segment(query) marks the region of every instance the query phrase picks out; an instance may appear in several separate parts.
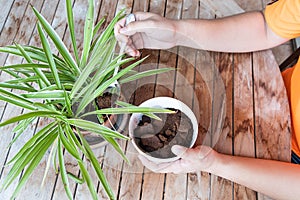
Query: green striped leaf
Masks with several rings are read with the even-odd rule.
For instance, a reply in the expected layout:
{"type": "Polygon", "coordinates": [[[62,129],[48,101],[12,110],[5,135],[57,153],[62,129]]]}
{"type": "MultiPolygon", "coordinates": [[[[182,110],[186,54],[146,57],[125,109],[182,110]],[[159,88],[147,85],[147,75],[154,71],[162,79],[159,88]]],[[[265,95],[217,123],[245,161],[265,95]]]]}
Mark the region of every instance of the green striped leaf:
{"type": "Polygon", "coordinates": [[[71,191],[70,188],[67,174],[64,161],[63,155],[63,151],[62,147],[61,142],[62,141],[58,140],[58,155],[60,171],[61,178],[64,186],[64,188],[69,199],[71,200],[73,199],[72,195],[73,196],[71,191]]]}
{"type": "Polygon", "coordinates": [[[81,68],[84,68],[87,62],[88,57],[90,50],[91,43],[93,35],[94,16],[94,0],[89,0],[89,5],[88,10],[86,16],[84,29],[84,33],[83,50],[81,60],[81,65],[80,63],[81,68]]]}
{"type": "Polygon", "coordinates": [[[69,172],[67,172],[67,176],[74,181],[79,184],[83,184],[85,182],[84,179],[82,179],[69,172]]]}
{"type": "Polygon", "coordinates": [[[15,198],[20,191],[21,189],[28,180],[30,176],[38,165],[43,157],[45,153],[53,142],[57,136],[58,135],[52,134],[49,138],[45,139],[44,143],[43,144],[40,148],[36,148],[38,151],[34,154],[35,156],[30,163],[23,174],[12,196],[12,198],[15,198]]]}
{"type": "Polygon", "coordinates": [[[48,111],[33,111],[35,112],[31,112],[20,115],[9,119],[1,123],[0,122],[0,127],[13,123],[27,119],[35,117],[47,117],[52,118],[56,116],[61,116],[62,114],[58,112],[48,111]]]}
{"type": "Polygon", "coordinates": [[[80,114],[89,103],[90,103],[99,96],[115,81],[117,81],[117,80],[128,72],[135,67],[145,60],[147,57],[144,58],[134,63],[122,70],[114,76],[108,80],[103,83],[92,95],[93,96],[84,96],[84,97],[80,103],[78,107],[77,112],[76,114],[80,114]]]}
{"type": "MultiPolygon", "coordinates": [[[[22,46],[22,47],[30,58],[37,61],[44,63],[44,64],[47,63],[47,59],[44,52],[43,53],[43,49],[37,47],[31,46],[22,46]]],[[[0,52],[10,53],[11,54],[23,57],[23,56],[20,52],[16,46],[6,46],[4,47],[0,47],[0,52]]],[[[69,68],[64,62],[64,61],[57,56],[53,54],[56,65],[60,68],[58,69],[63,69],[67,71],[72,71],[72,68],[69,68]]]]}
{"type": "Polygon", "coordinates": [[[41,159],[45,152],[57,136],[57,134],[54,129],[50,132],[49,132],[33,142],[32,143],[31,139],[24,145],[28,146],[27,143],[29,143],[32,145],[31,148],[26,151],[20,156],[18,160],[15,161],[14,164],[5,179],[2,186],[1,187],[5,189],[10,185],[28,164],[30,165],[27,168],[25,173],[23,174],[22,178],[19,182],[17,187],[14,192],[14,195],[18,195],[17,194],[21,188],[25,183],[29,176],[37,165],[41,159]]]}
{"type": "Polygon", "coordinates": [[[67,48],[59,36],[47,21],[33,6],[32,8],[33,10],[40,23],[49,36],[51,38],[57,49],[60,53],[64,59],[67,64],[73,69],[74,69],[77,74],[80,74],[80,70],[71,55],[67,48]]]}
{"type": "Polygon", "coordinates": [[[76,148],[76,146],[74,146],[74,144],[69,141],[68,140],[66,137],[64,132],[60,124],[59,126],[59,143],[61,140],[61,142],[67,151],[77,160],[81,160],[80,156],[76,148]]]}
{"type": "MultiPolygon", "coordinates": [[[[20,64],[10,65],[5,66],[1,66],[0,69],[1,70],[8,69],[12,70],[25,69],[29,69],[29,70],[34,68],[47,69],[49,68],[49,65],[48,64],[44,64],[30,63],[24,63],[20,64]]],[[[34,72],[33,69],[32,72],[34,72]]]]}
{"type": "Polygon", "coordinates": [[[83,163],[84,162],[78,162],[82,176],[84,179],[88,187],[93,199],[96,200],[98,199],[96,189],[90,176],[89,173],[83,163]]]}
{"type": "Polygon", "coordinates": [[[14,89],[21,90],[29,92],[35,92],[36,90],[36,89],[29,87],[15,84],[5,83],[0,83],[0,88],[5,88],[14,89]]]}
{"type": "Polygon", "coordinates": [[[112,130],[102,125],[89,121],[81,119],[66,119],[65,121],[79,128],[89,131],[93,132],[100,135],[105,135],[111,137],[123,139],[129,139],[128,137],[123,135],[118,132],[112,130]]]}
{"type": "Polygon", "coordinates": [[[25,98],[21,96],[8,91],[4,90],[0,88],[0,100],[6,101],[7,102],[18,106],[24,108],[31,110],[35,110],[36,108],[35,106],[34,108],[33,102],[32,102],[25,98]]]}
{"type": "Polygon", "coordinates": [[[149,70],[137,73],[137,74],[121,79],[120,80],[120,84],[122,84],[132,81],[140,79],[146,77],[159,74],[174,70],[173,68],[160,68],[162,69],[157,69],[149,70]]]}
{"type": "Polygon", "coordinates": [[[137,113],[175,113],[174,111],[166,109],[149,107],[144,107],[130,106],[132,107],[127,106],[129,107],[113,108],[107,108],[90,112],[86,113],[81,116],[81,118],[90,115],[94,115],[111,114],[120,114],[137,113]]]}
{"type": "MultiPolygon", "coordinates": [[[[79,137],[80,137],[83,143],[84,149],[85,147],[86,152],[85,156],[91,161],[93,167],[96,172],[97,176],[99,179],[102,185],[110,199],[115,199],[114,193],[113,192],[105,176],[97,159],[90,147],[86,140],[83,137],[81,133],[79,133],[79,137]]],[[[125,156],[120,148],[119,149],[121,150],[121,154],[125,156]]],[[[111,144],[116,144],[112,142],[111,144]]]]}
{"type": "Polygon", "coordinates": [[[93,38],[94,38],[102,25],[105,21],[105,17],[102,17],[97,23],[94,28],[93,31],[93,38]]]}
{"type": "Polygon", "coordinates": [[[51,132],[54,128],[56,125],[56,123],[54,122],[52,122],[46,126],[39,131],[23,146],[18,152],[7,164],[8,165],[15,162],[19,159],[22,159],[22,157],[25,157],[24,153],[28,153],[28,150],[32,149],[33,145],[39,140],[42,140],[44,136],[45,137],[46,137],[46,133],[51,132]]]}
{"type": "MultiPolygon", "coordinates": [[[[124,102],[120,101],[116,101],[116,103],[115,101],[116,105],[124,107],[129,107],[134,106],[134,105],[124,102]]],[[[154,114],[152,113],[145,113],[143,114],[149,117],[157,120],[161,120],[161,118],[160,118],[154,114]]],[[[135,107],[137,107],[136,105],[135,107]]]]}
{"type": "MultiPolygon", "coordinates": [[[[48,40],[47,40],[45,35],[41,27],[40,23],[37,24],[38,30],[42,44],[43,48],[49,64],[51,71],[52,74],[56,84],[59,89],[62,89],[61,83],[59,78],[58,73],[54,60],[50,47],[48,40]]],[[[50,84],[50,83],[46,85],[49,86],[50,84]]]]}
{"type": "Polygon", "coordinates": [[[75,33],[74,22],[74,18],[72,8],[72,1],[70,0],[66,0],[67,20],[68,18],[68,26],[70,33],[72,44],[73,49],[75,56],[77,64],[78,65],[80,64],[78,52],[77,47],[75,33]]]}
{"type": "MultiPolygon", "coordinates": [[[[44,83],[47,86],[51,85],[49,81],[44,74],[39,68],[33,68],[33,70],[40,78],[44,83]]],[[[23,47],[17,44],[15,44],[16,46],[19,50],[28,63],[33,64],[33,62],[29,55],[26,52],[23,48],[23,47]]],[[[42,86],[40,83],[40,88],[42,88],[42,86]]]]}
{"type": "Polygon", "coordinates": [[[69,141],[70,141],[74,144],[85,154],[86,154],[86,152],[78,138],[75,134],[79,134],[77,133],[80,132],[78,128],[74,128],[74,131],[71,127],[71,125],[66,123],[66,125],[64,129],[67,137],[68,137],[69,141]]]}
{"type": "Polygon", "coordinates": [[[53,90],[49,91],[33,92],[25,94],[22,94],[20,95],[26,98],[43,99],[64,99],[65,101],[65,91],[61,90],[53,90]]]}

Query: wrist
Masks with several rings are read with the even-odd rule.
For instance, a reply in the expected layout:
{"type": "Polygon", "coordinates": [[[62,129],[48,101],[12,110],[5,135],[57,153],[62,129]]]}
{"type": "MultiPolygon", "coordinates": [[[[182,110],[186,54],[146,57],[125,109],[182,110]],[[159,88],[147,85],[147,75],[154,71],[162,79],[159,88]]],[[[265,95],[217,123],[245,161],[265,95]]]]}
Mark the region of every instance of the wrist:
{"type": "Polygon", "coordinates": [[[179,20],[176,24],[176,45],[178,46],[182,46],[199,49],[204,49],[203,44],[204,43],[200,42],[203,37],[203,33],[202,33],[201,29],[197,29],[199,21],[199,20],[188,19],[186,20],[179,20]],[[193,29],[190,28],[193,27],[193,29]]]}
{"type": "Polygon", "coordinates": [[[226,155],[219,153],[213,150],[207,157],[206,160],[209,164],[207,167],[207,169],[205,171],[212,174],[219,174],[220,169],[222,169],[222,168],[226,162],[224,156],[226,156],[226,155]]]}
{"type": "Polygon", "coordinates": [[[189,38],[187,30],[188,29],[187,25],[186,20],[176,20],[178,21],[174,21],[175,27],[175,40],[176,46],[190,46],[189,44],[190,42],[188,38],[189,38]]]}

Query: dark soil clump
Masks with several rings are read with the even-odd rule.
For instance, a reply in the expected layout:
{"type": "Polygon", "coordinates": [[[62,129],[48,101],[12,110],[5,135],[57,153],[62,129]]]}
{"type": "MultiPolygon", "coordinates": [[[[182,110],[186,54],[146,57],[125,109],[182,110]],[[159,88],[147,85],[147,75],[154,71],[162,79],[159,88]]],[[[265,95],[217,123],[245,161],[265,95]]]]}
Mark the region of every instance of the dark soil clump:
{"type": "MultiPolygon", "coordinates": [[[[98,109],[102,109],[116,107],[116,104],[115,104],[118,99],[119,96],[117,94],[113,93],[106,92],[101,96],[99,96],[96,100],[96,104],[98,108],[98,109]]],[[[100,123],[109,128],[113,129],[117,129],[118,127],[117,123],[116,125],[118,119],[118,115],[113,115],[109,114],[107,115],[102,115],[102,119],[103,121],[100,120],[100,123]]]]}
{"type": "Polygon", "coordinates": [[[189,147],[191,143],[193,134],[193,129],[192,124],[190,120],[184,113],[179,110],[173,109],[168,108],[168,109],[176,111],[174,114],[164,114],[166,113],[157,114],[162,120],[153,119],[144,115],[142,117],[134,131],[134,137],[135,143],[139,146],[141,150],[150,155],[157,158],[170,158],[175,156],[171,151],[171,147],[176,144],[182,146],[189,147]]]}
{"type": "Polygon", "coordinates": [[[115,104],[115,103],[118,97],[118,95],[117,94],[113,94],[108,92],[104,93],[103,95],[98,97],[96,103],[98,107],[99,108],[101,109],[106,108],[110,108],[116,105],[115,104]]]}

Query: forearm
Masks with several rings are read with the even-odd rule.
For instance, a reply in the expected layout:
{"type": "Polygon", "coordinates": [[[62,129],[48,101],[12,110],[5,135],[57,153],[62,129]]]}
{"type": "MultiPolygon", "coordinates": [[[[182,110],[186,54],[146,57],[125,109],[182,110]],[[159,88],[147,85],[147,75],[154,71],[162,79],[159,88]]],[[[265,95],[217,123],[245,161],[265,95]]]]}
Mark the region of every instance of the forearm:
{"type": "Polygon", "coordinates": [[[188,46],[194,48],[216,51],[233,52],[246,52],[267,49],[275,46],[287,41],[287,39],[281,38],[273,33],[267,26],[263,14],[260,12],[250,12],[242,14],[214,20],[182,20],[176,22],[176,29],[177,45],[184,46],[188,46]]]}
{"type": "Polygon", "coordinates": [[[299,187],[300,183],[300,165],[276,161],[233,156],[218,154],[215,162],[208,171],[213,174],[223,177],[237,183],[245,186],[254,190],[265,194],[273,198],[278,199],[299,199],[300,193],[299,187]]]}

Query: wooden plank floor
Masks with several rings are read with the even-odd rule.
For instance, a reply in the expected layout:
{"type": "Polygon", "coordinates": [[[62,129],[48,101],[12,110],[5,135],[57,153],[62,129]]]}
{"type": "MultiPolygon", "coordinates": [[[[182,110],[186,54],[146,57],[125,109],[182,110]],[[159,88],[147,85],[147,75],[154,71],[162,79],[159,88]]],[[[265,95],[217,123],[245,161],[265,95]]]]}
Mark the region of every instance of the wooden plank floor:
{"type": "MultiPolygon", "coordinates": [[[[200,51],[183,47],[179,47],[166,51],[143,50],[143,56],[152,55],[137,69],[141,71],[148,69],[166,67],[172,67],[176,69],[166,74],[147,78],[122,86],[122,90],[128,101],[137,105],[149,98],[161,95],[175,97],[181,100],[193,109],[200,124],[198,144],[202,143],[213,146],[217,150],[223,153],[246,156],[255,156],[275,159],[288,160],[288,157],[279,158],[278,154],[270,155],[260,149],[261,142],[254,139],[254,132],[263,139],[269,138],[261,131],[253,129],[263,126],[263,122],[254,111],[254,106],[259,112],[264,113],[264,103],[254,105],[253,99],[259,101],[260,95],[264,94],[260,86],[253,80],[253,76],[259,77],[260,73],[254,70],[255,75],[248,77],[232,75],[235,74],[252,73],[252,65],[268,62],[260,59],[260,54],[249,53],[238,55],[200,51]],[[225,119],[221,130],[218,123],[210,121],[212,115],[214,119],[220,118],[225,119]],[[247,85],[243,90],[232,90],[237,85],[247,85]],[[224,115],[215,112],[220,106],[224,106],[224,115]],[[217,135],[207,135],[217,130],[221,133],[217,135]],[[222,95],[229,97],[225,103],[222,95]],[[244,106],[245,101],[250,102],[250,105],[244,106]]],[[[187,199],[191,200],[202,199],[268,199],[268,198],[249,189],[208,173],[173,175],[175,174],[160,174],[152,173],[143,166],[138,159],[131,143],[124,141],[119,141],[122,148],[131,162],[131,166],[127,165],[110,146],[94,150],[113,189],[118,199],[126,200],[187,199]]],[[[36,34],[35,19],[30,4],[37,8],[48,20],[63,39],[67,47],[71,45],[68,31],[66,33],[65,0],[7,0],[2,2],[0,10],[0,46],[12,44],[14,40],[18,43],[36,45],[40,44],[36,34]]],[[[112,19],[116,12],[125,7],[127,13],[138,11],[150,11],[173,19],[196,18],[213,18],[218,17],[217,13],[201,0],[98,0],[96,4],[96,14],[98,19],[107,15],[107,23],[112,19]]],[[[41,188],[41,182],[47,159],[47,155],[42,161],[17,199],[67,199],[60,177],[50,170],[45,185],[41,188]]],[[[42,120],[38,120],[27,130],[27,134],[11,147],[6,148],[15,135],[0,134],[0,148],[2,156],[0,156],[0,184],[10,169],[3,167],[8,161],[29,138],[33,134],[48,122],[42,120]]],[[[84,19],[87,8],[87,0],[75,0],[74,5],[76,30],[79,49],[82,49],[82,40],[84,19]]],[[[24,111],[0,101],[0,116],[2,121],[18,115],[24,111]]],[[[261,9],[266,5],[266,0],[236,0],[237,4],[245,11],[261,9]]],[[[87,186],[71,183],[70,186],[75,199],[91,199],[87,186]]],[[[278,63],[291,52],[290,42],[274,49],[278,63]]],[[[67,170],[75,174],[79,174],[78,166],[74,160],[70,159],[70,155],[65,154],[67,170]]],[[[12,56],[0,55],[0,66],[21,62],[20,58],[12,56]]],[[[97,189],[100,199],[107,199],[106,195],[94,172],[88,167],[97,189]]],[[[0,194],[0,199],[8,199],[16,185],[15,182],[10,188],[0,194]]],[[[0,132],[8,133],[14,128],[10,126],[0,130],[0,132]]],[[[9,78],[6,74],[2,73],[0,79],[5,80],[9,78]]],[[[290,148],[278,146],[277,148],[283,152],[290,148]]],[[[127,129],[123,132],[127,135],[127,129]]],[[[288,128],[287,124],[284,128],[288,128]]]]}

